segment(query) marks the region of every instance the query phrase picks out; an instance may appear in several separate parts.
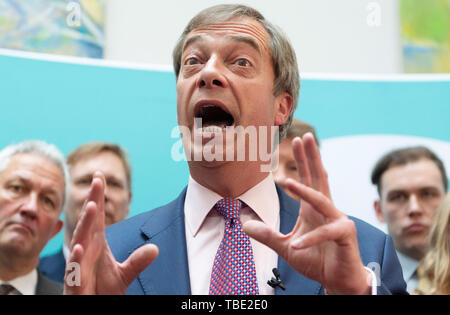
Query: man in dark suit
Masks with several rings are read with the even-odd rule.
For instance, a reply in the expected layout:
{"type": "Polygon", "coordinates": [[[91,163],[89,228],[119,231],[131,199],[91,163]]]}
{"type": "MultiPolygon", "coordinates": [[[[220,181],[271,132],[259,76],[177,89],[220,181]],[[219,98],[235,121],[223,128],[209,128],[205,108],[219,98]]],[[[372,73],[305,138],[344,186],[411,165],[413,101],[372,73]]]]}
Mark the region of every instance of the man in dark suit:
{"type": "Polygon", "coordinates": [[[62,285],[47,279],[37,267],[40,253],[49,240],[61,230],[63,224],[59,217],[67,196],[68,171],[63,156],[56,147],[39,141],[30,141],[8,146],[0,152],[0,290],[1,294],[30,295],[62,294],[62,285]]]}
{"type": "Polygon", "coordinates": [[[116,144],[104,142],[89,142],[78,147],[69,154],[66,159],[70,174],[70,189],[69,200],[64,210],[65,217],[64,234],[64,241],[63,248],[55,254],[45,257],[40,260],[39,267],[43,273],[51,279],[63,284],[66,266],[66,261],[70,252],[69,247],[76,224],[84,203],[89,195],[89,190],[93,175],[95,171],[101,171],[106,178],[105,203],[105,227],[123,220],[128,216],[132,197],[131,180],[131,168],[128,155],[124,149],[116,144]]]}
{"type": "Polygon", "coordinates": [[[387,230],[393,241],[402,269],[408,292],[415,290],[418,285],[418,267],[428,251],[430,229],[437,209],[443,199],[448,188],[448,182],[444,164],[436,154],[426,147],[418,146],[397,149],[387,153],[380,158],[373,169],[371,178],[373,183],[377,188],[379,199],[374,202],[374,209],[379,221],[387,224],[387,230]]]}
{"type": "Polygon", "coordinates": [[[70,281],[64,286],[67,294],[121,293],[140,294],[301,294],[347,294],[404,293],[405,286],[398,261],[389,237],[365,223],[348,217],[333,205],[327,179],[316,144],[311,133],[293,141],[293,149],[299,171],[300,182],[288,181],[285,186],[301,200],[301,204],[286,195],[274,182],[270,169],[273,147],[263,139],[274,139],[272,130],[279,129],[279,139],[283,138],[291,122],[298,101],[299,76],[295,53],[283,34],[254,9],[239,5],[222,5],[206,9],[193,18],[184,31],[174,51],[174,63],[177,80],[177,115],[190,171],[189,185],[176,200],[167,205],[110,227],[105,236],[104,227],[104,179],[102,173],[96,173],[91,185],[91,193],[74,234],[69,262],[77,270],[66,274],[70,281]],[[273,267],[278,267],[286,292],[272,282],[273,287],[267,284],[273,267]],[[268,159],[260,152],[268,152],[268,159]]]}

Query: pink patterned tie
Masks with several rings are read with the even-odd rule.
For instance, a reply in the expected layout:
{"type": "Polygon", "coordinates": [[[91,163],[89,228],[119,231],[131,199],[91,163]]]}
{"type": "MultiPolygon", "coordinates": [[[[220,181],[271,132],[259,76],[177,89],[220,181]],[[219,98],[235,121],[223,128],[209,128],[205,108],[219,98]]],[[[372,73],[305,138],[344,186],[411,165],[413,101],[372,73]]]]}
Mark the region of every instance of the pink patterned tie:
{"type": "Polygon", "coordinates": [[[249,237],[244,233],[241,222],[239,218],[239,212],[242,206],[242,201],[231,198],[225,198],[216,203],[216,209],[225,219],[225,229],[224,236],[215,257],[211,278],[209,293],[211,295],[255,295],[259,294],[252,248],[249,237]]]}

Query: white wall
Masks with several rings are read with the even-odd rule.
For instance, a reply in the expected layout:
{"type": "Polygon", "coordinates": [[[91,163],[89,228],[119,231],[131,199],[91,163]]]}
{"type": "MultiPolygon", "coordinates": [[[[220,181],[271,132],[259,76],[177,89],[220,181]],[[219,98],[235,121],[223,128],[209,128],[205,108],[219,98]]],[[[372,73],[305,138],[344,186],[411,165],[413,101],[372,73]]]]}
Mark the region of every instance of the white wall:
{"type": "MultiPolygon", "coordinates": [[[[387,73],[401,73],[401,55],[399,35],[398,0],[248,0],[241,2],[257,8],[272,22],[278,25],[285,31],[295,47],[302,72],[387,73]],[[369,15],[377,13],[367,6],[372,3],[380,8],[381,26],[370,27],[367,22],[369,15]]],[[[149,0],[108,0],[106,27],[106,44],[105,55],[107,59],[155,64],[172,65],[171,54],[176,41],[189,20],[202,9],[215,4],[240,2],[236,0],[198,0],[192,1],[170,0],[159,1],[149,0]]]]}

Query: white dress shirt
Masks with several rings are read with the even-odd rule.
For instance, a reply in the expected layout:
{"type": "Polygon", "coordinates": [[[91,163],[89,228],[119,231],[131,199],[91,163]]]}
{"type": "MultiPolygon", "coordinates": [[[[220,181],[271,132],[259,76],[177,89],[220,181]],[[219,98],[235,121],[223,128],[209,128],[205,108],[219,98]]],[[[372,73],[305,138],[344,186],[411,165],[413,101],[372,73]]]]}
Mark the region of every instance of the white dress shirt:
{"type": "MultiPolygon", "coordinates": [[[[191,292],[195,295],[208,295],[211,275],[214,259],[224,234],[225,220],[214,208],[215,204],[223,197],[197,183],[194,179],[190,177],[185,200],[185,225],[189,271],[190,275],[191,292]]],[[[270,173],[264,180],[237,198],[244,202],[247,206],[243,207],[240,212],[240,219],[243,224],[250,220],[262,221],[273,229],[279,230],[280,224],[280,208],[278,196],[272,174],[270,173]]],[[[265,295],[274,294],[274,289],[268,285],[267,281],[273,277],[272,269],[277,267],[278,255],[270,248],[250,238],[254,256],[259,293],[265,295]]]]}
{"type": "Polygon", "coordinates": [[[397,255],[399,259],[400,265],[401,265],[404,279],[407,285],[407,292],[411,292],[418,287],[418,280],[417,269],[420,263],[420,262],[416,260],[397,251],[397,255]]]}
{"type": "Polygon", "coordinates": [[[33,271],[25,275],[12,280],[7,282],[0,280],[0,285],[3,284],[9,284],[12,286],[22,294],[25,295],[35,295],[36,287],[37,286],[38,274],[36,269],[33,269],[33,271]]]}

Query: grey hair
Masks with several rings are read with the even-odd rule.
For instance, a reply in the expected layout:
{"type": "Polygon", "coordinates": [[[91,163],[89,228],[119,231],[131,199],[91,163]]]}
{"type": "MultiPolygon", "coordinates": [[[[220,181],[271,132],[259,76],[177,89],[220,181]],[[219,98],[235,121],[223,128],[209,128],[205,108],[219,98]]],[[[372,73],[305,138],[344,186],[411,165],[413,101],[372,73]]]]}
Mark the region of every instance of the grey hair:
{"type": "Polygon", "coordinates": [[[0,172],[4,171],[7,167],[12,157],[19,154],[35,154],[40,156],[48,160],[57,166],[63,174],[64,178],[65,189],[64,196],[64,201],[62,205],[60,210],[64,209],[64,207],[67,202],[69,197],[70,187],[69,171],[63,154],[60,151],[55,145],[49,144],[43,141],[35,140],[26,141],[16,144],[10,145],[6,147],[0,151],[0,172]]]}
{"type": "Polygon", "coordinates": [[[270,37],[270,44],[272,63],[275,75],[274,88],[273,94],[277,96],[285,92],[292,96],[293,102],[293,106],[286,122],[279,127],[280,141],[284,139],[293,119],[293,116],[298,104],[300,88],[300,78],[297,60],[295,52],[287,37],[282,30],[265,19],[261,13],[250,7],[242,5],[225,4],[227,5],[219,5],[208,8],[202,11],[193,18],[185,28],[174,49],[173,54],[173,65],[177,80],[181,69],[181,59],[185,41],[189,33],[194,29],[215,23],[228,21],[234,18],[241,17],[249,17],[260,23],[268,33],[270,37]]]}

